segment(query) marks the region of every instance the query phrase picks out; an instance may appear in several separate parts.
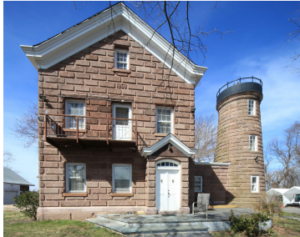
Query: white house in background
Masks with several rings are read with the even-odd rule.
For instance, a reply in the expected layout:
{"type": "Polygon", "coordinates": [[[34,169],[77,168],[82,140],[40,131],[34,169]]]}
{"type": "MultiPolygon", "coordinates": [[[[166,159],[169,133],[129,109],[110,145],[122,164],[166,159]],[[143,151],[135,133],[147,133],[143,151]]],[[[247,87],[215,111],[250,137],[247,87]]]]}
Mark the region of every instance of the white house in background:
{"type": "Polygon", "coordinates": [[[285,198],[288,200],[287,205],[296,206],[300,206],[300,186],[294,186],[284,193],[285,198]]]}
{"type": "Polygon", "coordinates": [[[283,205],[283,206],[292,205],[300,206],[300,186],[295,186],[289,189],[280,189],[274,188],[267,191],[267,195],[270,196],[277,196],[282,197],[283,205]]]}
{"type": "Polygon", "coordinates": [[[15,172],[8,168],[5,168],[4,166],[4,178],[3,180],[4,184],[3,186],[4,190],[3,194],[4,192],[4,205],[7,204],[14,204],[13,197],[20,194],[21,193],[27,191],[29,191],[29,186],[36,186],[30,183],[15,172]]]}

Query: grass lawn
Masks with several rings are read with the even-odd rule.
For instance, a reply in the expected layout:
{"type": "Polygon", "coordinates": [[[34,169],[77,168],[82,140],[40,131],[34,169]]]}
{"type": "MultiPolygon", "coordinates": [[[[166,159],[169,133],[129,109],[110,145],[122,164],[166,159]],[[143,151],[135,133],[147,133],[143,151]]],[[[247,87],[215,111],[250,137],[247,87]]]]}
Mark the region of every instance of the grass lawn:
{"type": "Polygon", "coordinates": [[[37,236],[41,237],[54,236],[58,237],[67,236],[97,236],[106,237],[121,236],[114,233],[103,228],[96,227],[94,224],[87,222],[67,220],[49,221],[33,221],[29,218],[25,217],[22,213],[14,211],[4,211],[4,237],[19,236],[32,236],[30,237],[37,236]]]}

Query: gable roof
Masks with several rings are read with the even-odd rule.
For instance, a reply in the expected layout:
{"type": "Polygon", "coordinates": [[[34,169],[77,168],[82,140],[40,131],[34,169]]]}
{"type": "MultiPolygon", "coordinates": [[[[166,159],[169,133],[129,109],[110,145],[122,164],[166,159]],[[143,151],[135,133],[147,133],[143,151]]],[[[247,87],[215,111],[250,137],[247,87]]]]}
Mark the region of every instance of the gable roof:
{"type": "Polygon", "coordinates": [[[162,138],[162,139],[151,146],[149,147],[143,147],[140,153],[142,153],[140,154],[146,158],[146,157],[151,155],[158,150],[164,146],[170,143],[171,144],[174,146],[184,154],[188,157],[190,157],[196,153],[197,149],[193,149],[188,147],[176,137],[172,134],[171,133],[162,138]]]}
{"type": "Polygon", "coordinates": [[[15,172],[8,168],[4,167],[4,177],[3,182],[6,183],[17,184],[24,185],[35,186],[35,185],[30,183],[15,172]]]}
{"type": "MultiPolygon", "coordinates": [[[[116,32],[122,30],[162,62],[169,68],[171,68],[173,51],[174,47],[165,39],[124,4],[120,2],[102,11],[74,26],[39,44],[31,46],[21,45],[21,47],[31,62],[37,70],[42,69],[47,69],[56,64],[116,32]]],[[[176,49],[175,50],[172,71],[188,83],[197,85],[207,68],[195,64],[176,49]]]]}

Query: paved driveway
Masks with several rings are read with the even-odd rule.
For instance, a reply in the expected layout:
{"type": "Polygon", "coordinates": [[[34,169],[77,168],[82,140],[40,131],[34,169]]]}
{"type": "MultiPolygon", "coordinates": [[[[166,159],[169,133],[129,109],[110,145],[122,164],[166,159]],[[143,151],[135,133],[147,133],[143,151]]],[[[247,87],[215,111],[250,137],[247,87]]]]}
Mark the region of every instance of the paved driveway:
{"type": "Polygon", "coordinates": [[[292,213],[295,214],[300,215],[300,207],[284,207],[286,208],[282,208],[280,209],[284,212],[292,213]]]}

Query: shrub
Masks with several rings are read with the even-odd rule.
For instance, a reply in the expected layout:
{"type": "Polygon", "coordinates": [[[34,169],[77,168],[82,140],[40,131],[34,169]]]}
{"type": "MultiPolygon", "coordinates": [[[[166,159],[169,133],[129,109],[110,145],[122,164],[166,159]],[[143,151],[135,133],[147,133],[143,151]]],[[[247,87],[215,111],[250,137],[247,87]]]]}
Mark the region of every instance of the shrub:
{"type": "Polygon", "coordinates": [[[268,195],[265,193],[264,193],[260,195],[257,203],[254,208],[256,210],[262,213],[266,213],[272,215],[277,213],[280,217],[281,213],[282,200],[278,199],[278,196],[268,195]]]}
{"type": "Polygon", "coordinates": [[[250,216],[246,215],[242,215],[239,217],[234,216],[233,212],[231,209],[231,214],[229,218],[229,220],[231,223],[231,230],[236,233],[239,232],[243,232],[248,236],[258,236],[260,232],[259,227],[259,222],[264,222],[270,220],[271,216],[269,214],[265,213],[252,213],[250,216]]]}
{"type": "Polygon", "coordinates": [[[39,205],[39,196],[38,192],[34,191],[28,191],[21,193],[21,194],[14,197],[14,202],[15,202],[14,206],[18,207],[22,213],[23,213],[27,216],[35,220],[37,220],[37,209],[39,205]]]}

